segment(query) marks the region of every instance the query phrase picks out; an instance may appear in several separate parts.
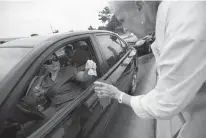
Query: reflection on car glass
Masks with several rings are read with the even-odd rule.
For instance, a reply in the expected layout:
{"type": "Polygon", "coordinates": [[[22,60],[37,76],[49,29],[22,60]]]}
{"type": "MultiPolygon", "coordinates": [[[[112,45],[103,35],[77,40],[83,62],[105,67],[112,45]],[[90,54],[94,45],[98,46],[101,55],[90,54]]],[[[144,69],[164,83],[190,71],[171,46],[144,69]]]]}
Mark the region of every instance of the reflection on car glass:
{"type": "Polygon", "coordinates": [[[65,54],[64,47],[60,48],[59,50],[55,52],[58,57],[59,57],[65,54]]]}
{"type": "Polygon", "coordinates": [[[32,49],[33,48],[0,48],[0,64],[1,62],[0,67],[1,69],[0,74],[0,83],[4,78],[11,70],[12,69],[29,53],[32,49]]]}

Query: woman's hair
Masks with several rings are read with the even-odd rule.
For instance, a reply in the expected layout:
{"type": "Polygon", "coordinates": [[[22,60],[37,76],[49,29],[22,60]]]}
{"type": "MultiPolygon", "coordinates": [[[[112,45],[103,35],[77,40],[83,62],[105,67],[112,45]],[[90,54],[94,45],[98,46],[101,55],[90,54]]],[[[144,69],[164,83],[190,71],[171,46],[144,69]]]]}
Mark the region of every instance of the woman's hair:
{"type": "Polygon", "coordinates": [[[108,5],[110,6],[108,6],[111,12],[115,14],[115,13],[126,10],[129,10],[133,8],[138,9],[138,7],[136,3],[138,2],[134,1],[120,1],[112,0],[108,2],[108,5]]]}
{"type": "Polygon", "coordinates": [[[134,9],[139,10],[143,10],[141,9],[145,6],[143,5],[148,5],[153,8],[155,7],[156,10],[158,6],[160,2],[161,1],[144,1],[140,0],[128,1],[126,0],[124,1],[110,0],[108,3],[109,6],[108,6],[112,14],[113,12],[114,14],[119,12],[122,11],[132,10],[134,9]]]}

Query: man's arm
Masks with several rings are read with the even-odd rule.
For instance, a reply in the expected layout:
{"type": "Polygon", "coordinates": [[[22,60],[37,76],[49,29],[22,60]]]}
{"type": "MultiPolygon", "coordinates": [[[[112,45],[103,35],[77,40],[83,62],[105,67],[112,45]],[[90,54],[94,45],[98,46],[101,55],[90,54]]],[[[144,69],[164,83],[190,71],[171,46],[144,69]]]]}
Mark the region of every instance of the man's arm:
{"type": "MultiPolygon", "coordinates": [[[[130,102],[133,109],[138,116],[142,118],[146,118],[167,119],[177,114],[184,109],[195,96],[202,85],[206,79],[206,39],[205,35],[206,29],[205,25],[206,21],[204,14],[206,13],[205,6],[205,2],[174,2],[169,6],[168,16],[166,29],[165,35],[166,39],[165,44],[163,48],[161,48],[161,53],[160,58],[157,63],[157,66],[159,70],[159,78],[156,87],[150,92],[146,95],[143,95],[130,98],[126,98],[131,101],[130,102]]],[[[123,103],[125,98],[123,97],[123,103]]]]}

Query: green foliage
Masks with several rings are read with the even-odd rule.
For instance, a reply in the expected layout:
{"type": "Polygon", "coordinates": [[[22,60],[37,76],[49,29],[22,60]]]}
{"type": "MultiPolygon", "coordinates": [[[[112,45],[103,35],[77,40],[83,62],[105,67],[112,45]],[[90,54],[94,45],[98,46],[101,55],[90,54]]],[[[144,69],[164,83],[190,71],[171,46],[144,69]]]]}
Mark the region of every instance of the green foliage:
{"type": "Polygon", "coordinates": [[[59,30],[55,30],[55,31],[52,32],[54,33],[59,33],[59,30]]]}
{"type": "Polygon", "coordinates": [[[99,20],[103,21],[102,22],[102,23],[106,23],[106,26],[104,27],[101,26],[97,29],[102,30],[107,30],[112,31],[118,33],[120,31],[122,34],[123,30],[121,23],[117,20],[117,19],[115,15],[112,15],[108,7],[105,7],[101,12],[100,10],[98,17],[99,15],[99,20]]]}
{"type": "Polygon", "coordinates": [[[100,11],[98,15],[100,21],[101,19],[102,23],[104,23],[109,22],[111,17],[111,13],[108,7],[106,7],[101,11],[100,11]]]}
{"type": "Polygon", "coordinates": [[[99,30],[107,30],[107,27],[103,26],[99,26],[98,29],[99,30]]]}
{"type": "Polygon", "coordinates": [[[97,30],[94,28],[90,25],[88,29],[89,30],[97,30]]]}
{"type": "Polygon", "coordinates": [[[117,19],[115,15],[114,14],[111,18],[110,22],[107,24],[108,29],[111,31],[115,30],[115,28],[123,26],[121,24],[117,19]]]}

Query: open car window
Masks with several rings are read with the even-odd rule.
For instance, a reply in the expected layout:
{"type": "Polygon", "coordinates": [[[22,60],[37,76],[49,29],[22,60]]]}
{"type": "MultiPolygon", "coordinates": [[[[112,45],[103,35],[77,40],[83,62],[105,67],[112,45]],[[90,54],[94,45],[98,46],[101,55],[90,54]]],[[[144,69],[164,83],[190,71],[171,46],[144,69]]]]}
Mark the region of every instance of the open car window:
{"type": "MultiPolygon", "coordinates": [[[[74,100],[98,78],[97,74],[93,74],[89,73],[88,65],[86,65],[89,61],[96,64],[95,58],[91,54],[91,48],[88,47],[92,45],[91,44],[89,39],[74,41],[63,45],[58,49],[49,55],[44,61],[36,75],[30,83],[26,95],[24,99],[30,98],[36,100],[26,100],[35,106],[39,110],[35,113],[31,113],[37,116],[42,115],[44,119],[37,118],[35,119],[31,117],[29,122],[28,120],[23,123],[24,132],[28,135],[30,135],[43,125],[53,118],[59,112],[64,108],[72,104],[74,100]],[[58,73],[54,75],[57,71],[58,73]],[[33,121],[37,120],[39,121],[33,121]]],[[[73,134],[77,135],[80,128],[80,122],[81,114],[79,111],[79,107],[76,107],[72,113],[65,118],[65,124],[60,126],[61,129],[59,131],[63,130],[70,126],[71,119],[76,124],[71,124],[77,129],[69,131],[62,131],[62,137],[68,136],[68,134],[73,134]]],[[[92,70],[95,67],[90,66],[92,70]]],[[[52,137],[56,137],[52,133],[52,137]]],[[[25,114],[28,115],[28,112],[25,114]]]]}
{"type": "Polygon", "coordinates": [[[124,46],[122,46],[120,39],[116,36],[115,35],[111,35],[107,34],[108,35],[98,35],[96,36],[99,43],[100,47],[102,51],[105,56],[106,59],[109,66],[110,67],[114,66],[121,58],[122,57],[126,54],[126,51],[124,46]]]}

